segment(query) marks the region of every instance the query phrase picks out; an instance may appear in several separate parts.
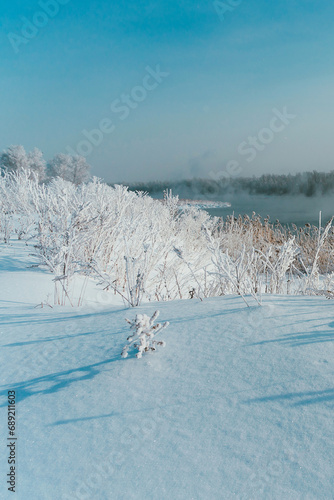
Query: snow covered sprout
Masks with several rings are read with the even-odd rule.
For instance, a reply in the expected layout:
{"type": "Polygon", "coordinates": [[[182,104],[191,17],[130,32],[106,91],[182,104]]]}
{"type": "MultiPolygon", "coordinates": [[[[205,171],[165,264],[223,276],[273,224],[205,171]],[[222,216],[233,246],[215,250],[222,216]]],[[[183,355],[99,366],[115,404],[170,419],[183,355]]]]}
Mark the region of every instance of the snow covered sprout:
{"type": "Polygon", "coordinates": [[[154,312],[151,318],[145,314],[137,314],[134,320],[125,319],[130,326],[130,329],[134,332],[127,339],[129,343],[123,349],[121,355],[125,359],[128,355],[129,349],[133,347],[134,349],[138,350],[136,356],[139,360],[144,352],[155,352],[158,346],[166,347],[165,341],[158,341],[154,340],[157,334],[169,325],[169,321],[162,324],[158,323],[154,325],[155,320],[159,317],[159,312],[158,310],[154,312]]]}

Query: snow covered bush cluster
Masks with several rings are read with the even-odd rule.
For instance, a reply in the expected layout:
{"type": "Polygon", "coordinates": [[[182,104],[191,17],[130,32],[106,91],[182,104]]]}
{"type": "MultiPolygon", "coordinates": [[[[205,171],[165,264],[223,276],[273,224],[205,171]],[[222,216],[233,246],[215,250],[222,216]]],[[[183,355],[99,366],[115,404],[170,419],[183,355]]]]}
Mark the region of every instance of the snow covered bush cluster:
{"type": "Polygon", "coordinates": [[[67,181],[72,182],[77,185],[87,181],[89,177],[89,171],[90,167],[87,163],[84,157],[78,155],[74,156],[65,154],[59,154],[47,163],[43,157],[43,153],[39,149],[35,148],[32,152],[27,153],[21,144],[16,146],[11,146],[0,154],[0,169],[2,174],[7,173],[23,171],[30,171],[30,175],[36,177],[40,183],[48,181],[53,178],[59,177],[67,181]]]}
{"type": "Polygon", "coordinates": [[[126,304],[135,307],[143,301],[160,301],[209,297],[230,294],[253,297],[260,305],[262,293],[314,293],[319,289],[334,290],[334,269],[333,260],[334,236],[331,221],[326,228],[307,227],[302,230],[296,228],[288,229],[262,221],[257,216],[240,218],[228,217],[224,220],[210,217],[207,212],[191,207],[180,209],[177,198],[166,192],[164,200],[155,200],[141,192],[135,193],[120,185],[110,187],[94,177],[90,182],[77,185],[60,177],[54,178],[47,183],[40,183],[37,173],[26,168],[4,173],[0,178],[0,238],[7,244],[14,235],[35,245],[41,263],[53,273],[55,284],[55,304],[73,303],[70,292],[73,276],[81,275],[83,283],[79,301],[81,305],[88,280],[92,280],[105,290],[121,296],[126,304]]]}
{"type": "Polygon", "coordinates": [[[150,317],[144,314],[137,314],[134,320],[125,319],[130,326],[130,329],[134,332],[127,339],[129,343],[123,348],[121,355],[124,359],[127,357],[131,348],[133,348],[138,351],[136,356],[139,360],[145,352],[155,352],[159,346],[165,347],[165,341],[158,341],[154,339],[159,333],[169,325],[169,321],[162,324],[158,323],[154,325],[155,320],[159,317],[159,312],[158,310],[150,317]]]}

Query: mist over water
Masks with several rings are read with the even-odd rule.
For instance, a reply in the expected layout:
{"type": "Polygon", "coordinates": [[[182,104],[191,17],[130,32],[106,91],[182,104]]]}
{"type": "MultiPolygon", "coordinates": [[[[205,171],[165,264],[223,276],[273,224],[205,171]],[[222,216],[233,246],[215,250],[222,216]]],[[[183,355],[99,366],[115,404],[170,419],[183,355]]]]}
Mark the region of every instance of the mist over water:
{"type": "Polygon", "coordinates": [[[283,195],[279,196],[271,195],[251,195],[240,193],[238,194],[222,196],[221,201],[226,201],[231,203],[231,207],[207,210],[212,216],[225,217],[234,213],[235,216],[247,214],[251,216],[254,211],[263,218],[269,215],[270,222],[274,223],[278,219],[282,225],[292,224],[293,223],[299,226],[303,226],[308,223],[318,226],[319,220],[319,211],[322,211],[322,227],[334,214],[334,195],[308,197],[301,195],[283,195]]]}
{"type": "Polygon", "coordinates": [[[166,189],[182,199],[228,202],[232,206],[224,208],[207,208],[205,209],[211,216],[224,217],[233,214],[237,217],[246,214],[251,217],[254,212],[263,219],[269,216],[270,222],[275,223],[277,219],[283,225],[294,224],[298,226],[303,226],[307,223],[318,226],[319,222],[319,212],[322,211],[322,227],[334,214],[334,171],[323,173],[314,171],[290,175],[278,175],[270,174],[251,178],[221,179],[217,181],[212,179],[199,179],[195,178],[176,182],[157,182],[145,183],[129,186],[133,190],[138,190],[146,192],[154,198],[162,198],[166,189]]]}

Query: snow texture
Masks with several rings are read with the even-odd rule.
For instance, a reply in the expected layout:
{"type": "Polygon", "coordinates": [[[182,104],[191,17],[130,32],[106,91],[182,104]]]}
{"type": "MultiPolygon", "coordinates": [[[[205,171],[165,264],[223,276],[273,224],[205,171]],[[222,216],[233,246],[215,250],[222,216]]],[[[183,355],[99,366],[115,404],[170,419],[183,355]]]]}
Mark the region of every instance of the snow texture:
{"type": "MultiPolygon", "coordinates": [[[[333,428],[334,304],[323,297],[264,295],[262,307],[246,307],[241,296],[159,302],[160,318],[171,323],[161,337],[169,339],[166,348],[143,358],[140,362],[133,358],[121,359],[120,354],[130,331],[124,320],[130,314],[115,295],[113,305],[103,299],[103,293],[88,289],[83,308],[39,306],[52,291],[48,272],[30,266],[36,262],[23,242],[14,242],[11,247],[1,246],[0,329],[1,400],[0,425],[0,498],[24,500],[104,500],[277,499],[308,500],[333,498],[334,484],[333,468],[334,458],[333,428]],[[16,495],[7,491],[7,391],[15,389],[17,396],[18,475],[16,495]]],[[[149,302],[137,308],[135,313],[151,317],[158,305],[149,302]]]]}

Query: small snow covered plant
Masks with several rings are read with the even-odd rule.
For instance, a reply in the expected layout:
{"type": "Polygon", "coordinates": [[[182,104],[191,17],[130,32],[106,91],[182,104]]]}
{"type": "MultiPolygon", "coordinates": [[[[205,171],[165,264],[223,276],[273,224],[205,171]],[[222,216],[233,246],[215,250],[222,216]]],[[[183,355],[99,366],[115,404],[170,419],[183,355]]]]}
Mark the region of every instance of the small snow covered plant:
{"type": "Polygon", "coordinates": [[[165,347],[165,341],[158,341],[154,340],[157,334],[169,325],[169,321],[162,324],[158,323],[154,325],[155,320],[159,317],[159,311],[155,311],[151,318],[144,314],[137,314],[133,321],[126,319],[126,322],[130,324],[130,329],[134,332],[127,339],[129,343],[123,349],[121,355],[124,359],[128,356],[128,352],[131,347],[134,347],[139,352],[135,355],[139,360],[144,352],[153,352],[157,350],[157,346],[165,347]]]}

